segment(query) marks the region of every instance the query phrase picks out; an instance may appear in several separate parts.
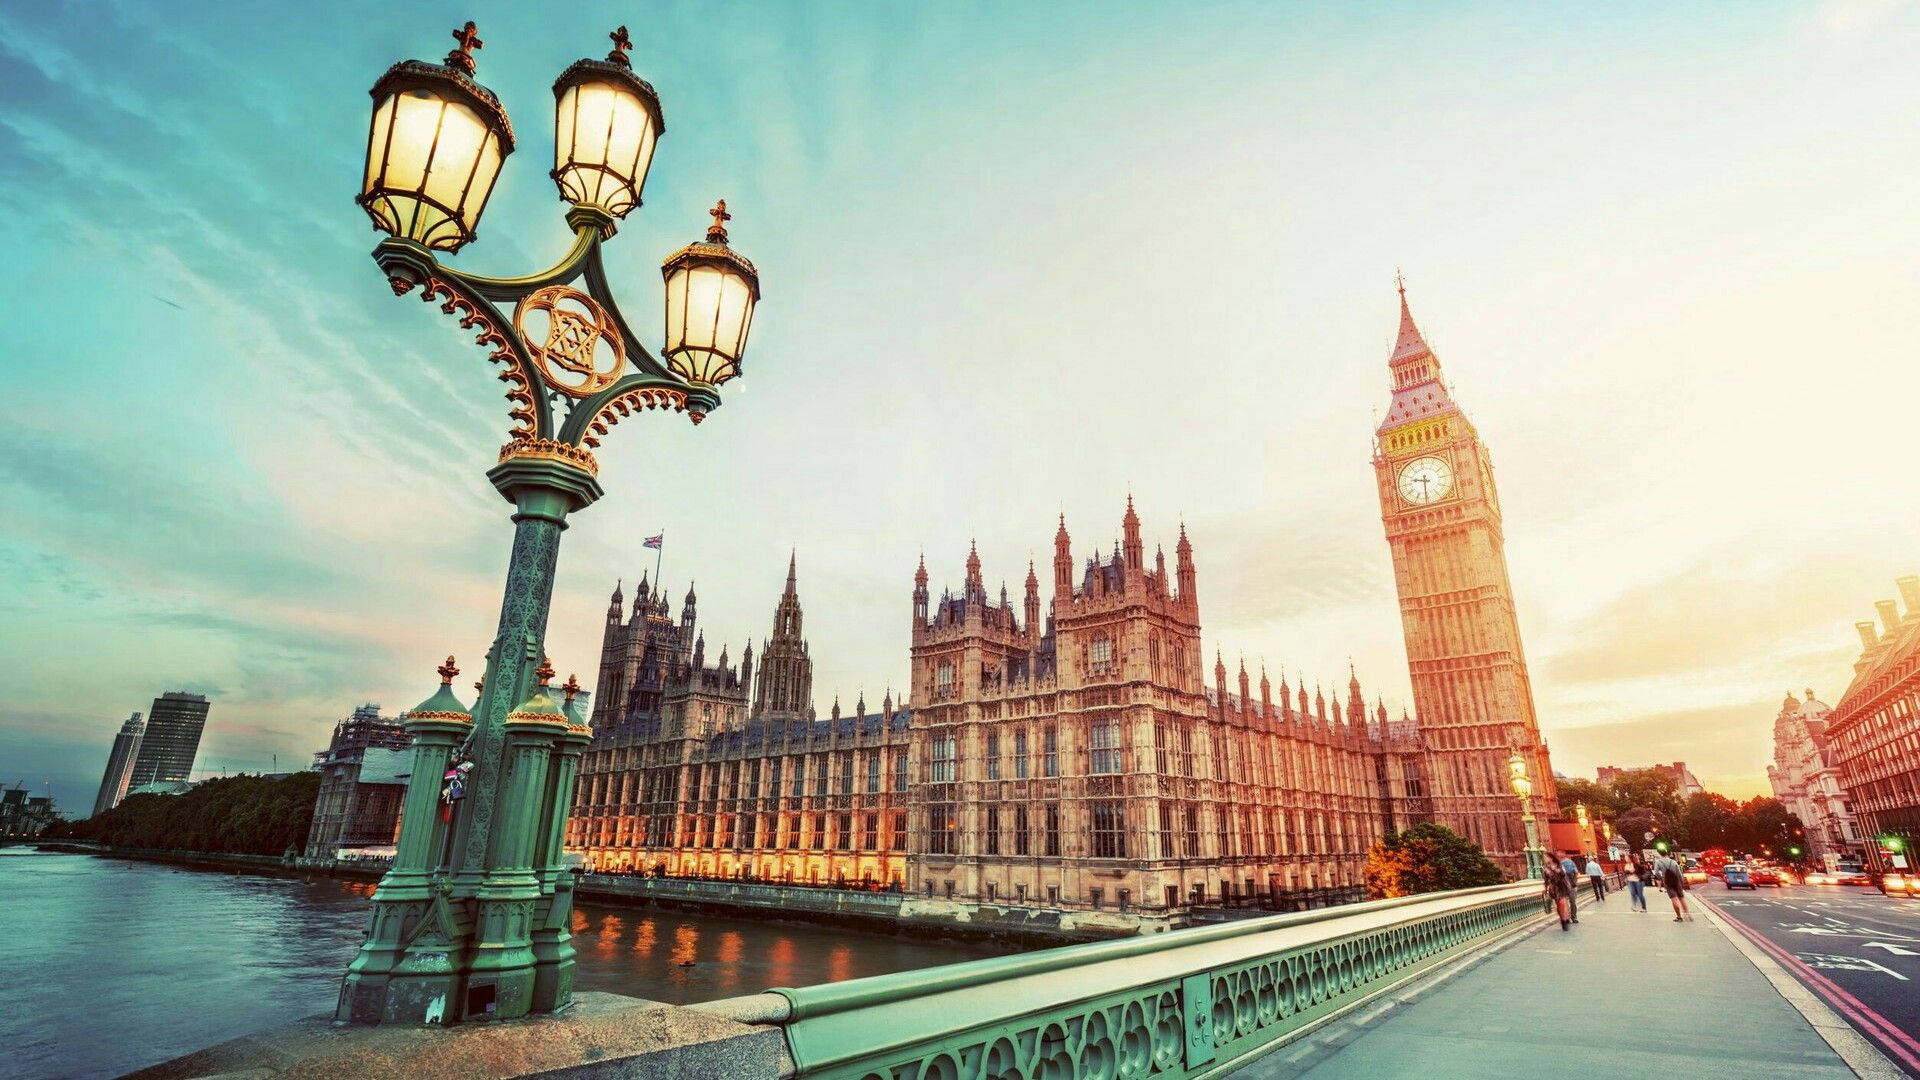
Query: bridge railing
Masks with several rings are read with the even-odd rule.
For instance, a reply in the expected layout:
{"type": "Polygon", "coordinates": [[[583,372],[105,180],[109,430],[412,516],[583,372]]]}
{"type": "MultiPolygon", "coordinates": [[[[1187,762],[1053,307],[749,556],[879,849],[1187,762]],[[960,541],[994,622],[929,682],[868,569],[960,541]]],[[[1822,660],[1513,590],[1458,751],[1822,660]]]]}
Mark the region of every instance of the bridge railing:
{"type": "Polygon", "coordinates": [[[1447,959],[1543,916],[1539,882],[1519,883],[1280,915],[1139,938],[1067,947],[796,989],[698,1006],[751,1022],[783,1026],[795,1076],[860,1080],[970,1080],[977,1077],[1197,1078],[1219,1075],[1447,959]]]}

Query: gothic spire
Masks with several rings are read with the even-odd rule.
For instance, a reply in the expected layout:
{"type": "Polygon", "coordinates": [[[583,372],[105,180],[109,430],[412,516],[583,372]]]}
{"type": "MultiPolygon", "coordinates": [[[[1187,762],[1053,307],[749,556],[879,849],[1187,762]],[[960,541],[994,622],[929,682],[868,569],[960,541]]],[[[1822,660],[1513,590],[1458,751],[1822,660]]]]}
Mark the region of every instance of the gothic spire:
{"type": "Polygon", "coordinates": [[[1403,362],[1425,357],[1431,357],[1432,353],[1422,334],[1411,315],[1403,279],[1397,279],[1400,304],[1400,319],[1396,343],[1389,364],[1396,367],[1403,362]]]}
{"type": "Polygon", "coordinates": [[[797,597],[797,549],[790,549],[790,559],[789,568],[786,580],[784,596],[789,597],[797,597]]]}

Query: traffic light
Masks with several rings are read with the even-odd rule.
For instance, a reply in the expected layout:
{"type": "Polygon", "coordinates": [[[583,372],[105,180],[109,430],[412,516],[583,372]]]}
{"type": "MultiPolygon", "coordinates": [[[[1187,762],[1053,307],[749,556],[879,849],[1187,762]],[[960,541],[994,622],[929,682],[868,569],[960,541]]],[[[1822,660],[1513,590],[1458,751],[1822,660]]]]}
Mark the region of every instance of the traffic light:
{"type": "Polygon", "coordinates": [[[1901,852],[1904,847],[1904,839],[1898,836],[1882,837],[1881,843],[1882,847],[1888,851],[1893,852],[1901,852]]]}
{"type": "Polygon", "coordinates": [[[1789,849],[1790,855],[1796,858],[1801,855],[1801,849],[1796,846],[1789,849]]]}
{"type": "Polygon", "coordinates": [[[1665,853],[1668,849],[1668,844],[1664,839],[1656,842],[1655,846],[1658,851],[1665,853]]]}

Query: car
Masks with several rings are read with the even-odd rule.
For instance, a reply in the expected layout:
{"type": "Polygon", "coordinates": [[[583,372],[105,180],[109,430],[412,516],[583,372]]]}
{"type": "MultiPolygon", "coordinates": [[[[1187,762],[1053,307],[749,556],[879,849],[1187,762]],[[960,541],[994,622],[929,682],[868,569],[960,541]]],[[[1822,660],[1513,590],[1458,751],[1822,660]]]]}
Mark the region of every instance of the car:
{"type": "Polygon", "coordinates": [[[1885,895],[1910,898],[1920,898],[1920,875],[1889,870],[1881,879],[1880,887],[1885,895]]]}
{"type": "Polygon", "coordinates": [[[1746,888],[1753,891],[1756,887],[1749,875],[1748,869],[1745,865],[1737,863],[1729,863],[1722,869],[1722,876],[1725,887],[1730,890],[1736,888],[1746,888]]]}
{"type": "Polygon", "coordinates": [[[1689,884],[1703,884],[1707,882],[1709,877],[1705,871],[1697,869],[1689,869],[1684,873],[1685,881],[1689,884]]]}
{"type": "Polygon", "coordinates": [[[1863,870],[1849,870],[1843,869],[1830,876],[1833,884],[1855,886],[1869,886],[1873,884],[1869,875],[1863,870]]]}
{"type": "Polygon", "coordinates": [[[1748,878],[1752,885],[1756,887],[1762,885],[1777,887],[1782,885],[1782,870],[1769,866],[1751,866],[1748,871],[1748,878]]]}

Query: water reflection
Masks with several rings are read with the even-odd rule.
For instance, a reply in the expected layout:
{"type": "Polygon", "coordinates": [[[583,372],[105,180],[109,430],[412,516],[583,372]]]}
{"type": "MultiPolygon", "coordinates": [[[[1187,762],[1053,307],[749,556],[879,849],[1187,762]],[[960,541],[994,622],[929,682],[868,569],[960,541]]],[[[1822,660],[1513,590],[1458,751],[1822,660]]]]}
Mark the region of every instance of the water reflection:
{"type": "MultiPolygon", "coordinates": [[[[14,994],[0,1014],[0,1047],[8,1048],[5,1075],[33,1078],[118,1075],[219,1041],[331,1010],[343,971],[364,936],[371,883],[322,878],[300,879],[189,871],[161,865],[7,849],[0,856],[0,971],[31,974],[31,992],[14,994]],[[113,1038],[101,1038],[102,1016],[112,1017],[113,1038]]],[[[996,951],[811,925],[789,925],[684,912],[582,905],[575,911],[576,987],[681,1003],[937,965],[996,951]]]]}

